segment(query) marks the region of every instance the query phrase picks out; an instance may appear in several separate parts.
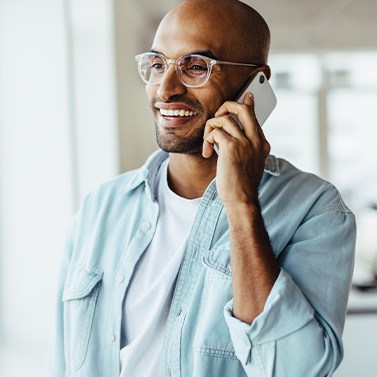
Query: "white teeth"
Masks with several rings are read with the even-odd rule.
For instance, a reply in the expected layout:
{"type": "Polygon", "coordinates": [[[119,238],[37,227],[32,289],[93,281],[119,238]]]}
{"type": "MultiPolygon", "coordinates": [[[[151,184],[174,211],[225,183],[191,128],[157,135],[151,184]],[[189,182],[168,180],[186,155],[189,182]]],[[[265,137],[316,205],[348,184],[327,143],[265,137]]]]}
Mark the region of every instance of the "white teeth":
{"type": "Polygon", "coordinates": [[[193,111],[186,111],[182,109],[180,111],[179,109],[171,110],[160,109],[160,114],[164,116],[168,116],[171,117],[176,116],[187,117],[197,115],[197,113],[193,111]]]}

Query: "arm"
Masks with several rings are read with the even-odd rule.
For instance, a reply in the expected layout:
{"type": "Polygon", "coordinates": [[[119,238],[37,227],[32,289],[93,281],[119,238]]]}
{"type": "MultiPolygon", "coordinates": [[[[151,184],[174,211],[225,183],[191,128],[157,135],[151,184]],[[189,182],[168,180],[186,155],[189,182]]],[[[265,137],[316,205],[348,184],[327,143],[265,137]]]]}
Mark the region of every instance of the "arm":
{"type": "Polygon", "coordinates": [[[263,221],[258,203],[253,204],[240,204],[226,207],[230,232],[233,298],[233,313],[235,317],[247,323],[251,324],[258,315],[262,312],[268,297],[280,271],[279,267],[272,252],[269,240],[263,221]]]}
{"type": "Polygon", "coordinates": [[[213,152],[213,144],[218,144],[220,148],[217,170],[217,190],[226,210],[230,231],[233,293],[233,313],[238,319],[251,324],[256,316],[262,312],[268,296],[279,274],[279,267],[276,261],[270,245],[268,235],[265,229],[258,200],[258,189],[264,169],[265,160],[269,153],[270,147],[255,117],[253,110],[253,95],[245,95],[244,105],[233,102],[227,102],[215,113],[216,117],[208,121],[205,132],[203,151],[204,157],[210,157],[213,152]],[[236,114],[242,126],[242,131],[238,125],[228,114],[236,114]]]}
{"type": "Polygon", "coordinates": [[[230,102],[223,105],[214,118],[207,122],[203,152],[204,157],[211,155],[213,143],[219,144],[220,154],[218,161],[217,187],[228,216],[231,239],[231,255],[233,286],[233,300],[226,307],[225,314],[235,350],[248,375],[259,376],[285,376],[294,377],[331,375],[341,361],[343,352],[341,340],[351,277],[355,235],[354,216],[349,212],[330,209],[313,215],[298,228],[292,240],[276,261],[271,249],[258,204],[257,191],[269,147],[258,124],[253,116],[251,98],[242,105],[230,102]],[[229,113],[236,113],[243,127],[243,133],[230,117],[229,113]]]}
{"type": "Polygon", "coordinates": [[[225,310],[225,316],[236,352],[248,374],[258,376],[299,377],[303,376],[314,377],[331,376],[342,360],[343,350],[341,336],[343,330],[353,265],[353,257],[355,238],[355,222],[352,213],[329,209],[308,219],[298,229],[291,241],[278,257],[281,270],[268,298],[263,312],[249,325],[233,317],[232,301],[228,303],[225,310]]]}

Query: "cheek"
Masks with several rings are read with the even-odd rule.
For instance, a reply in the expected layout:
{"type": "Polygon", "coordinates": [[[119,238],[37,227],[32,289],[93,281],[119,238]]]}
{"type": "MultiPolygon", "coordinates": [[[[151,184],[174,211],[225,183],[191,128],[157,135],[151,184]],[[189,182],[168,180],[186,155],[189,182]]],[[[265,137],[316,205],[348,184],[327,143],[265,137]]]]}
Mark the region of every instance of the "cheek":
{"type": "Polygon", "coordinates": [[[212,90],[203,98],[202,103],[207,109],[208,114],[209,113],[210,117],[213,117],[214,115],[223,103],[228,99],[221,89],[221,88],[217,87],[212,90]]]}
{"type": "Polygon", "coordinates": [[[213,118],[215,114],[223,103],[223,101],[212,101],[212,102],[208,108],[207,109],[208,115],[209,113],[209,118],[213,118]]]}

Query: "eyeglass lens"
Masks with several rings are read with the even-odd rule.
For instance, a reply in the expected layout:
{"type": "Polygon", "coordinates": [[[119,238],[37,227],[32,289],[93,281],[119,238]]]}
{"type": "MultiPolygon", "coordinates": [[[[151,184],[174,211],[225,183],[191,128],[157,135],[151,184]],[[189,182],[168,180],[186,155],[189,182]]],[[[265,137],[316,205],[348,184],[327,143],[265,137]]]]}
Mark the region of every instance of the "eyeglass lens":
{"type": "MultiPolygon", "coordinates": [[[[203,84],[207,80],[210,69],[208,62],[199,55],[189,55],[182,57],[176,62],[177,66],[176,71],[179,78],[183,84],[190,86],[198,86],[203,84]]],[[[169,66],[168,61],[158,54],[148,53],[142,56],[139,61],[139,70],[142,77],[145,82],[152,84],[160,83],[165,73],[169,66]]]]}

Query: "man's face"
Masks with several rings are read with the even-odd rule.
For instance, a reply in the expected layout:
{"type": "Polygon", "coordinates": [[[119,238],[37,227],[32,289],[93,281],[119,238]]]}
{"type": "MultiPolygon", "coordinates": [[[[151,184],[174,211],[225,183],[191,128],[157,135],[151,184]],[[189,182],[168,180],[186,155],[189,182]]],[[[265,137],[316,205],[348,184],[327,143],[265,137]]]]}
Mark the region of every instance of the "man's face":
{"type": "MultiPolygon", "coordinates": [[[[173,153],[201,154],[202,150],[204,126],[208,118],[212,118],[220,106],[227,100],[233,100],[249,78],[252,72],[250,68],[219,65],[214,66],[208,82],[203,86],[196,88],[188,88],[180,82],[173,64],[168,70],[163,81],[157,85],[147,85],[146,89],[147,95],[152,107],[158,145],[165,151],[173,153]],[[169,111],[175,111],[174,115],[167,113],[169,111]]],[[[229,28],[225,29],[209,14],[199,16],[197,10],[190,14],[190,8],[186,7],[184,12],[168,15],[162,22],[153,41],[152,49],[161,53],[169,59],[176,59],[184,55],[191,53],[205,52],[216,59],[223,60],[246,62],[242,55],[232,56],[234,49],[234,36],[229,28]]]]}

